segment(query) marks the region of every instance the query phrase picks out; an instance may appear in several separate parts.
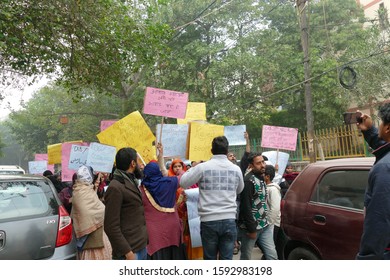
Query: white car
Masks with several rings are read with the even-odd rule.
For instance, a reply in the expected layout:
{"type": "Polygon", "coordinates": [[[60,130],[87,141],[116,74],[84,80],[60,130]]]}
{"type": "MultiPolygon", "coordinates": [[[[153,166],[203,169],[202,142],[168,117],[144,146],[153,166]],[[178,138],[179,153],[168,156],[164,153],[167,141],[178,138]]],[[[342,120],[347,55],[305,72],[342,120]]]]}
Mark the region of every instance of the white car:
{"type": "Polygon", "coordinates": [[[25,174],[25,170],[19,166],[17,165],[0,165],[0,174],[5,174],[16,175],[25,174]]]}

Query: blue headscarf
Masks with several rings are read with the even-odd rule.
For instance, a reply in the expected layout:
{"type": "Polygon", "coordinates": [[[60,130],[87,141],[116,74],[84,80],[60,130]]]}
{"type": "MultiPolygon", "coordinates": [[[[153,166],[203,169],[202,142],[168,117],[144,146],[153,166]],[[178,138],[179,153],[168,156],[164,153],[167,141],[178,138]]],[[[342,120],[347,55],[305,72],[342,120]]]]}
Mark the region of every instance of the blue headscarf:
{"type": "Polygon", "coordinates": [[[163,177],[161,172],[157,163],[152,161],[146,165],[143,172],[144,174],[144,179],[142,180],[142,184],[149,192],[152,196],[155,201],[159,206],[169,208],[173,208],[175,204],[176,196],[176,191],[178,187],[178,179],[176,176],[172,177],[163,177]]]}

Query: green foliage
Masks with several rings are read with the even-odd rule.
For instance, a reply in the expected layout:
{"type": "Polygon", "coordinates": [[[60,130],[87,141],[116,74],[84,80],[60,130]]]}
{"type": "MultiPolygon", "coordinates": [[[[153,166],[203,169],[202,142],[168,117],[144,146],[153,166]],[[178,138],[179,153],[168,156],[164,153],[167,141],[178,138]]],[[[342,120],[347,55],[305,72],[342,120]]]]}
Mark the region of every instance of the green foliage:
{"type": "Polygon", "coordinates": [[[74,103],[66,90],[57,86],[50,86],[42,89],[36,93],[30,101],[26,104],[24,109],[10,114],[9,119],[6,123],[10,129],[15,138],[30,154],[47,152],[47,145],[69,141],[82,140],[86,142],[98,142],[96,136],[100,131],[100,121],[108,119],[120,119],[121,103],[119,98],[95,95],[92,90],[77,93],[81,96],[78,102],[74,103]],[[59,120],[61,116],[68,116],[68,124],[61,124],[59,120]]]}
{"type": "Polygon", "coordinates": [[[0,132],[0,158],[3,157],[4,153],[3,152],[4,147],[6,146],[4,142],[3,141],[3,136],[0,132]]]}
{"type": "Polygon", "coordinates": [[[2,54],[2,65],[27,75],[32,75],[46,73],[55,73],[66,86],[71,89],[71,93],[78,93],[76,89],[92,87],[98,92],[113,94],[125,99],[133,94],[134,85],[138,83],[141,70],[152,66],[157,58],[163,58],[167,51],[166,40],[170,38],[171,30],[166,24],[153,21],[153,14],[157,9],[147,1],[88,0],[78,1],[46,0],[36,0],[24,1],[11,0],[0,2],[0,50],[2,54]]]}
{"type": "MultiPolygon", "coordinates": [[[[246,124],[251,137],[260,137],[262,124],[295,127],[306,131],[303,56],[297,10],[291,1],[269,0],[216,1],[198,0],[121,1],[117,0],[81,1],[40,0],[20,1],[8,1],[0,3],[0,50],[2,54],[2,64],[24,74],[56,73],[62,85],[68,89],[73,99],[80,99],[80,104],[95,102],[101,92],[122,100],[108,111],[122,116],[136,110],[141,110],[146,87],[150,86],[190,93],[190,101],[206,103],[208,122],[219,124],[246,124]],[[84,89],[93,88],[94,94],[84,89]]],[[[373,103],[388,95],[389,72],[387,67],[390,63],[388,37],[383,36],[384,26],[375,25],[366,29],[363,9],[357,5],[355,0],[329,1],[308,1],[311,79],[315,128],[326,128],[342,124],[342,114],[354,99],[360,105],[369,102],[373,103]],[[357,84],[352,90],[344,89],[339,82],[340,66],[349,65],[357,71],[357,84]]],[[[45,136],[34,141],[47,141],[42,144],[29,143],[28,146],[35,149],[45,147],[47,143],[56,143],[76,136],[56,122],[49,123],[53,127],[42,129],[43,125],[29,124],[31,137],[36,129],[45,136]]],[[[21,111],[12,115],[14,129],[21,138],[25,126],[18,127],[18,123],[26,124],[32,121],[21,111]]],[[[153,116],[144,116],[151,127],[160,122],[160,118],[153,116]]],[[[32,103],[26,110],[43,110],[38,103],[32,103]]],[[[46,98],[51,94],[57,94],[55,87],[47,93],[46,98]]],[[[81,123],[79,130],[89,131],[81,123]]],[[[50,107],[58,106],[55,101],[50,107]]]]}
{"type": "MultiPolygon", "coordinates": [[[[161,15],[177,32],[171,44],[172,52],[170,61],[159,64],[155,71],[148,73],[144,82],[159,87],[189,92],[191,101],[207,102],[207,118],[212,123],[229,124],[245,123],[256,135],[263,124],[290,126],[305,130],[307,126],[305,112],[303,58],[297,12],[292,2],[275,0],[265,1],[215,1],[209,7],[209,1],[200,0],[188,2],[176,0],[161,10],[161,15]]],[[[340,86],[338,79],[338,70],[340,66],[354,60],[373,47],[374,40],[366,40],[375,36],[371,29],[364,29],[362,25],[365,21],[363,11],[354,0],[345,1],[311,1],[309,6],[310,12],[309,20],[311,77],[315,126],[322,128],[342,124],[342,113],[346,110],[352,94],[340,86]]]]}

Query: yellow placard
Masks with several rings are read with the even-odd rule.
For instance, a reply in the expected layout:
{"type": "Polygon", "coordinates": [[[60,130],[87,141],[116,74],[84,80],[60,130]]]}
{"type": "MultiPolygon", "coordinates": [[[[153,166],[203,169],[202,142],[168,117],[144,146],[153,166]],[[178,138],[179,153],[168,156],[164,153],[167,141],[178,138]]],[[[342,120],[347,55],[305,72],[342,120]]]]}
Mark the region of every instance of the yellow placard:
{"type": "Polygon", "coordinates": [[[197,102],[188,102],[187,104],[186,117],[185,119],[177,119],[177,124],[186,124],[191,121],[198,120],[206,120],[206,105],[205,103],[197,102]]]}
{"type": "MultiPolygon", "coordinates": [[[[48,162],[48,164],[61,164],[62,147],[62,143],[57,143],[59,144],[55,144],[49,145],[47,146],[48,162]]],[[[82,141],[83,140],[78,140],[76,141],[70,141],[65,143],[81,143],[82,141]]]]}
{"type": "Polygon", "coordinates": [[[132,113],[121,119],[97,135],[100,143],[113,146],[118,150],[124,147],[132,147],[142,156],[143,160],[147,163],[151,160],[156,159],[156,153],[154,145],[153,147],[153,142],[156,138],[138,110],[132,113]]]}
{"type": "Polygon", "coordinates": [[[47,147],[48,160],[48,164],[57,164],[61,163],[61,157],[62,147],[62,143],[57,144],[49,145],[47,147]]]}
{"type": "Polygon", "coordinates": [[[210,159],[212,155],[211,150],[212,145],[212,141],[215,137],[224,135],[224,126],[205,123],[191,122],[190,125],[190,133],[189,156],[190,161],[198,161],[203,160],[205,161],[210,159]]]}

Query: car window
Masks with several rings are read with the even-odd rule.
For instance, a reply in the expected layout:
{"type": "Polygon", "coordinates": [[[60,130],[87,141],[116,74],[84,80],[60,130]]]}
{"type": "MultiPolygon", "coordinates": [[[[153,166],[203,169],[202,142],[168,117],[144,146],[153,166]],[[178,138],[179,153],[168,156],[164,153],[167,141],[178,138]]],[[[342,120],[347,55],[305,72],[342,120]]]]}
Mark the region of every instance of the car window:
{"type": "Polygon", "coordinates": [[[364,209],[364,195],[368,182],[368,170],[341,170],[339,171],[332,171],[325,174],[317,185],[315,190],[310,201],[333,205],[358,209],[364,209]]]}
{"type": "Polygon", "coordinates": [[[5,182],[0,182],[0,221],[5,219],[22,218],[30,216],[47,214],[49,210],[52,210],[50,204],[55,199],[48,184],[43,181],[7,181],[5,182]]]}

